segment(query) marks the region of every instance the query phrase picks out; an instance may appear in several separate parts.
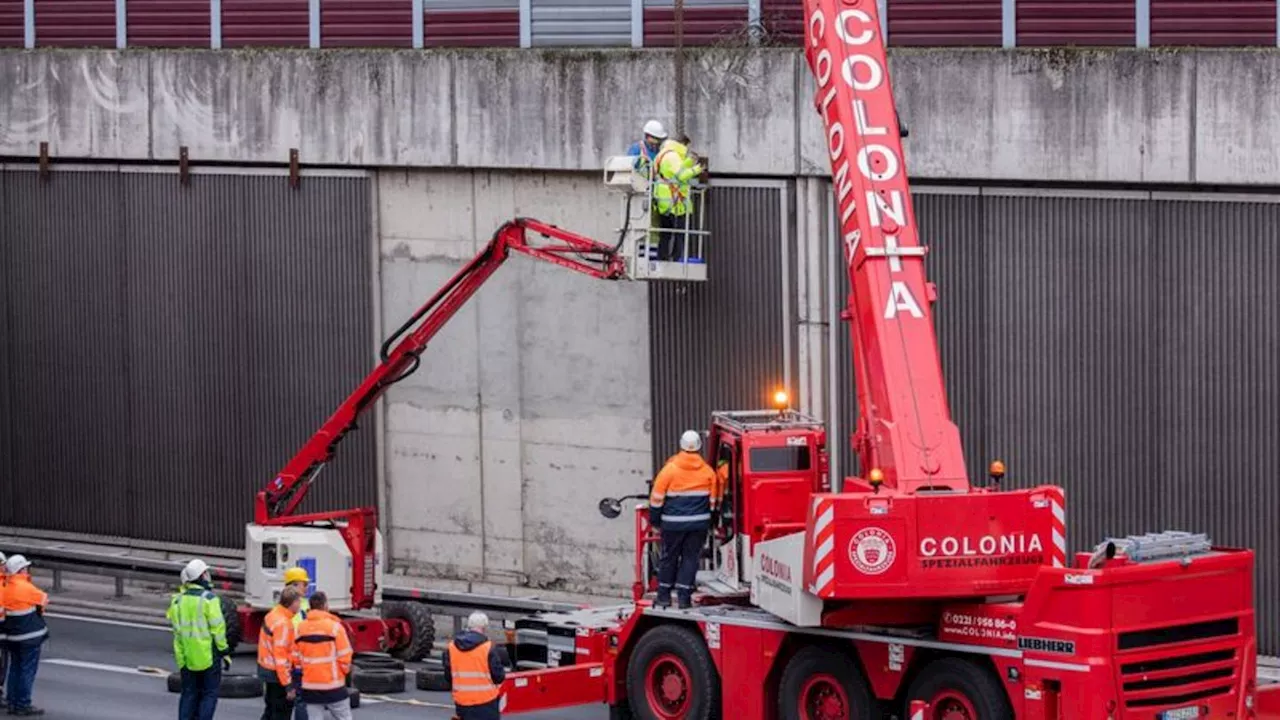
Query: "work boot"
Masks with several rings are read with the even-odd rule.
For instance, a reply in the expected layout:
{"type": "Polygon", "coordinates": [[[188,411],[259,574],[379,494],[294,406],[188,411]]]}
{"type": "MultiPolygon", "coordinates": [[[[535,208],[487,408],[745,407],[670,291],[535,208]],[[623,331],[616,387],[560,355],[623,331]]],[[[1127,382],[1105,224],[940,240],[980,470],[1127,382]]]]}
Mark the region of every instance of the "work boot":
{"type": "Polygon", "coordinates": [[[670,608],[671,603],[670,596],[664,598],[660,597],[655,598],[654,604],[654,608],[659,609],[666,610],[670,608]]]}
{"type": "Polygon", "coordinates": [[[38,716],[44,714],[44,710],[36,707],[28,707],[26,708],[16,709],[11,711],[11,714],[18,716],[38,716]]]}
{"type": "Polygon", "coordinates": [[[680,598],[678,601],[678,609],[684,610],[691,609],[692,607],[691,599],[685,598],[680,598]]]}

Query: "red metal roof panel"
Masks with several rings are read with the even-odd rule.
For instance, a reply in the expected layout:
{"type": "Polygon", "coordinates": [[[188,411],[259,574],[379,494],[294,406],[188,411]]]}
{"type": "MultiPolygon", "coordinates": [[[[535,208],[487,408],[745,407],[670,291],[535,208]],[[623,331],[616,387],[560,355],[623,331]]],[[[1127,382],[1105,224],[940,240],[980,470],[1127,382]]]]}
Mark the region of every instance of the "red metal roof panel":
{"type": "Polygon", "coordinates": [[[35,0],[34,5],[35,12],[36,46],[81,47],[116,47],[116,21],[114,0],[35,0]]]}
{"type": "Polygon", "coordinates": [[[309,46],[310,39],[309,0],[222,0],[222,34],[224,47],[265,46],[309,46]]]}
{"type": "Polygon", "coordinates": [[[425,11],[424,30],[424,46],[432,47],[518,47],[520,38],[519,10],[460,11],[453,10],[425,11]]]}
{"type": "Polygon", "coordinates": [[[1166,45],[1234,46],[1247,45],[1276,46],[1276,21],[1277,5],[1275,0],[1215,0],[1211,4],[1200,0],[1151,0],[1151,45],[1166,45]]]}
{"type": "Polygon", "coordinates": [[[412,47],[412,23],[413,5],[412,0],[325,0],[321,4],[321,45],[327,47],[412,47]]]}
{"type": "Polygon", "coordinates": [[[888,41],[890,46],[998,46],[1002,44],[1002,0],[888,0],[888,41]]]}
{"type": "Polygon", "coordinates": [[[165,47],[210,47],[210,5],[208,0],[128,0],[126,7],[128,16],[127,39],[128,46],[165,47]]]}
{"type": "Polygon", "coordinates": [[[776,44],[785,44],[789,43],[798,45],[803,42],[804,22],[802,0],[761,0],[761,22],[770,41],[776,44]]]}
{"type": "Polygon", "coordinates": [[[1059,0],[1020,0],[1017,4],[1017,46],[1050,46],[1073,45],[1102,46],[1133,46],[1136,41],[1136,9],[1134,0],[1083,0],[1076,2],[1063,2],[1059,0]]]}
{"type": "MultiPolygon", "coordinates": [[[[729,36],[744,30],[748,19],[748,9],[742,6],[720,8],[712,7],[685,7],[683,13],[683,43],[687,46],[702,46],[711,45],[729,36]]],[[[644,12],[644,46],[649,47],[670,47],[676,44],[674,8],[645,7],[644,12]]]]}
{"type": "Polygon", "coordinates": [[[0,48],[20,48],[24,46],[24,0],[0,0],[0,48]]]}

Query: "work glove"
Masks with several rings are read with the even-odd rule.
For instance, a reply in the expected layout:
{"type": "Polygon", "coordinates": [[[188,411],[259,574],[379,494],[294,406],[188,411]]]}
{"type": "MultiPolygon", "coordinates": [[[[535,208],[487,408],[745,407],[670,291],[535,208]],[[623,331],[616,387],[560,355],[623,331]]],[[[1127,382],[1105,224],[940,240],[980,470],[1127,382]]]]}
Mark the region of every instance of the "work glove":
{"type": "Polygon", "coordinates": [[[227,656],[222,656],[221,661],[222,670],[224,673],[230,671],[232,666],[232,661],[231,657],[227,656]]]}
{"type": "Polygon", "coordinates": [[[657,528],[661,521],[661,516],[662,508],[650,506],[648,509],[649,522],[652,527],[657,528]]]}
{"type": "Polygon", "coordinates": [[[712,527],[719,527],[721,522],[721,512],[719,508],[713,508],[710,512],[710,522],[712,527]]]}

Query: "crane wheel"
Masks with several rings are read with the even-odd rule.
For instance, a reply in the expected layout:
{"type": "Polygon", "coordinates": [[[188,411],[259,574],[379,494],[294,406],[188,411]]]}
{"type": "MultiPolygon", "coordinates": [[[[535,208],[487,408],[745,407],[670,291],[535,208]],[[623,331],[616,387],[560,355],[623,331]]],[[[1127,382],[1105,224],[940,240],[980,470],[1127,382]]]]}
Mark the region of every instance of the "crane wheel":
{"type": "Polygon", "coordinates": [[[389,649],[388,653],[394,658],[407,662],[421,661],[433,649],[435,638],[434,620],[427,606],[421,603],[410,601],[388,602],[381,605],[381,614],[384,619],[402,619],[410,626],[410,637],[408,642],[398,647],[389,649]]]}
{"type": "Polygon", "coordinates": [[[636,720],[710,720],[720,703],[719,677],[712,659],[699,634],[686,627],[668,624],[658,626],[644,633],[637,643],[628,664],[627,683],[630,707],[636,720]]]}
{"type": "Polygon", "coordinates": [[[798,651],[786,665],[781,678],[778,696],[778,717],[800,720],[871,720],[878,717],[878,709],[856,664],[848,655],[837,650],[821,646],[809,646],[798,651]]]}
{"type": "Polygon", "coordinates": [[[219,601],[225,624],[225,633],[229,652],[234,652],[243,640],[243,628],[236,603],[224,595],[219,595],[219,601]]]}
{"type": "Polygon", "coordinates": [[[1014,716],[1007,696],[997,677],[985,666],[957,657],[942,657],[925,666],[910,685],[904,705],[904,712],[913,700],[923,700],[929,703],[931,718],[953,718],[957,720],[1012,720],[1014,716]]]}

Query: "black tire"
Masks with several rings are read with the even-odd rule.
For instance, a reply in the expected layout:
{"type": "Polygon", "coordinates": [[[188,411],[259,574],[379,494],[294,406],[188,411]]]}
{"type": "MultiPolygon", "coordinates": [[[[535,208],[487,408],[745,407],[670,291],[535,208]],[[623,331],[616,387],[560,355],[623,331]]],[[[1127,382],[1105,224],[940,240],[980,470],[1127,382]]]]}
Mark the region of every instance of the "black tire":
{"type": "Polygon", "coordinates": [[[816,716],[812,711],[817,704],[831,704],[832,715],[836,715],[842,710],[845,716],[854,720],[872,720],[880,716],[860,670],[851,657],[836,650],[820,646],[810,646],[802,649],[793,656],[784,669],[779,685],[778,700],[778,717],[799,720],[809,720],[816,716]]]}
{"type": "Polygon", "coordinates": [[[406,688],[406,673],[401,670],[354,668],[351,674],[353,687],[363,693],[377,694],[400,693],[404,692],[406,688]]]}
{"type": "Polygon", "coordinates": [[[653,709],[653,703],[665,703],[668,716],[677,714],[686,720],[713,720],[720,703],[720,680],[712,659],[699,634],[685,627],[673,625],[662,625],[645,632],[636,645],[627,667],[627,683],[630,709],[637,720],[659,720],[660,716],[653,709]]]}
{"type": "Polygon", "coordinates": [[[426,605],[412,601],[384,603],[381,608],[381,614],[384,619],[401,619],[406,621],[410,627],[410,637],[409,642],[399,647],[393,648],[388,651],[392,657],[409,662],[422,660],[433,649],[435,638],[434,621],[426,605]]]}
{"type": "MultiPolygon", "coordinates": [[[[236,674],[227,673],[222,675],[218,697],[232,699],[260,697],[263,693],[262,681],[256,675],[236,674]]],[[[167,678],[167,688],[170,693],[180,693],[182,684],[180,672],[171,672],[167,678]]]]}
{"type": "Polygon", "coordinates": [[[509,671],[513,669],[513,666],[510,658],[510,654],[506,646],[502,645],[494,645],[495,648],[503,668],[509,671]]]}
{"type": "Polygon", "coordinates": [[[957,657],[942,657],[925,666],[910,685],[905,700],[904,711],[909,709],[911,700],[922,700],[933,703],[930,711],[939,716],[947,710],[938,700],[962,707],[967,702],[969,707],[964,710],[979,720],[1012,720],[1014,716],[1006,693],[998,677],[982,665],[957,657]]]}
{"type": "Polygon", "coordinates": [[[394,658],[382,655],[362,654],[357,654],[353,661],[353,665],[360,668],[369,669],[381,669],[404,670],[405,666],[404,661],[394,658]]]}
{"type": "Polygon", "coordinates": [[[634,720],[634,716],[628,704],[620,705],[609,705],[609,720],[634,720]]]}
{"type": "Polygon", "coordinates": [[[221,683],[219,697],[229,699],[241,699],[261,697],[264,693],[264,683],[256,674],[223,674],[221,683]]]}
{"type": "Polygon", "coordinates": [[[415,681],[416,687],[420,690],[431,692],[449,692],[451,688],[450,680],[443,671],[442,669],[421,669],[416,671],[416,676],[415,681]]]}
{"type": "Polygon", "coordinates": [[[220,606],[224,617],[226,638],[228,645],[228,652],[234,653],[239,645],[243,642],[243,628],[236,603],[226,596],[219,596],[220,606]]]}
{"type": "Polygon", "coordinates": [[[359,708],[360,704],[361,694],[359,690],[349,689],[348,692],[348,696],[351,708],[354,709],[359,708]]]}

